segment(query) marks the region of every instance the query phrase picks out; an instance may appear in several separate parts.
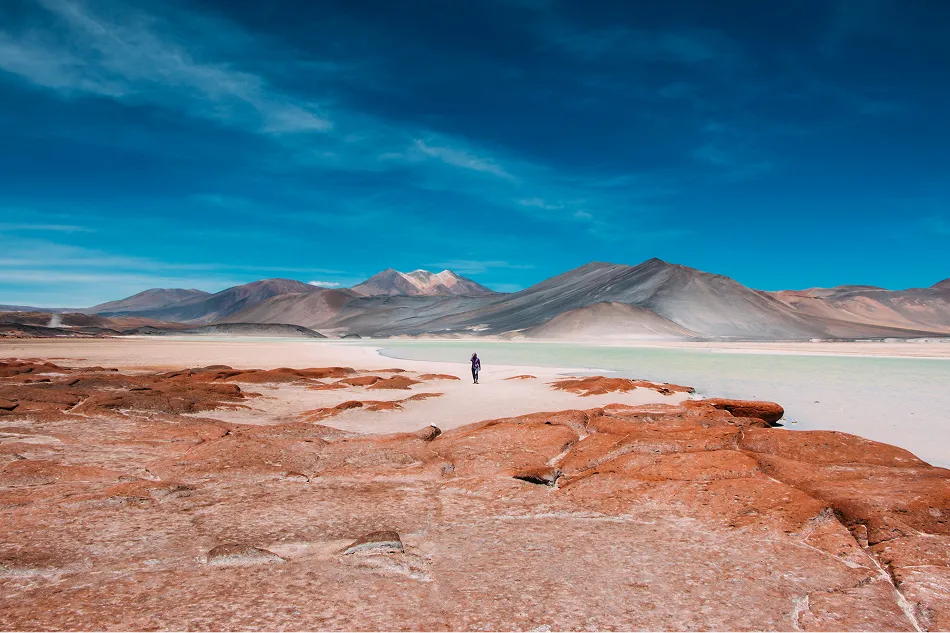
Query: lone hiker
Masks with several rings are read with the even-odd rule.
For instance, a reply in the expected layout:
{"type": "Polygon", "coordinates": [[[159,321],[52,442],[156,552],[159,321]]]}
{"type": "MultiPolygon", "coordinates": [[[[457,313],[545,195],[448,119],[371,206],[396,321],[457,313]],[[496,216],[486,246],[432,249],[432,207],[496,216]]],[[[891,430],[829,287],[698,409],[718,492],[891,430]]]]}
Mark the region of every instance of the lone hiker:
{"type": "Polygon", "coordinates": [[[473,380],[473,384],[478,384],[478,377],[480,369],[480,360],[477,356],[477,353],[473,353],[471,357],[471,365],[473,380]]]}

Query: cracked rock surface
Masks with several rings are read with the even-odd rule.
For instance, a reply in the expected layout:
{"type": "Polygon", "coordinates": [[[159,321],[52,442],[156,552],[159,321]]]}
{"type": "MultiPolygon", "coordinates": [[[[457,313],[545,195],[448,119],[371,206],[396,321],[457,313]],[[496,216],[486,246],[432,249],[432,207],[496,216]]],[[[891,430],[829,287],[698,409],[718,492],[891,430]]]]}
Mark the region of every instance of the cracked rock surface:
{"type": "MultiPolygon", "coordinates": [[[[930,466],[901,449],[842,433],[769,428],[775,405],[733,401],[584,408],[586,397],[577,395],[578,408],[481,422],[439,432],[424,412],[431,400],[418,400],[418,432],[362,436],[301,418],[270,418],[258,424],[230,422],[223,413],[252,403],[260,409],[279,403],[256,395],[255,385],[308,384],[361,376],[351,368],[244,371],[221,366],[170,372],[128,372],[70,368],[39,361],[0,361],[0,629],[173,630],[481,630],[488,629],[945,630],[950,628],[950,471],[930,466]]],[[[386,379],[348,381],[355,394],[386,379]]],[[[436,380],[413,374],[398,382],[436,380]]]]}

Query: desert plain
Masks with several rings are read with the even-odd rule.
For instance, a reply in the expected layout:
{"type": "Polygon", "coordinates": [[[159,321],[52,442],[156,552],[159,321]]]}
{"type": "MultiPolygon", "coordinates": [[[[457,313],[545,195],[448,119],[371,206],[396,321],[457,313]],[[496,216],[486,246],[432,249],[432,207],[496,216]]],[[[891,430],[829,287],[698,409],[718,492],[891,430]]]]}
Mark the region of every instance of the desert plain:
{"type": "Polygon", "coordinates": [[[329,343],[295,345],[284,342],[103,339],[0,341],[0,627],[6,630],[631,630],[945,630],[950,627],[950,471],[929,465],[906,450],[835,431],[797,431],[781,426],[782,404],[699,397],[686,385],[587,375],[576,368],[487,366],[474,386],[464,358],[457,364],[381,358],[372,347],[329,343]]]}

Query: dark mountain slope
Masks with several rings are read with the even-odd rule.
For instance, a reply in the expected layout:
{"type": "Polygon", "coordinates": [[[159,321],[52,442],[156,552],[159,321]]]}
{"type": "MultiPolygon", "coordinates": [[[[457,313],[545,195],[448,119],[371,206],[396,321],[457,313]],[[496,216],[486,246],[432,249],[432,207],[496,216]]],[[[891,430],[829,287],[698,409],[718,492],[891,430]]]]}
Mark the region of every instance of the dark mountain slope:
{"type": "Polygon", "coordinates": [[[194,323],[209,323],[223,318],[278,295],[290,293],[311,293],[322,289],[298,281],[286,279],[268,279],[229,288],[212,295],[198,297],[161,308],[123,312],[118,314],[142,316],[167,321],[194,323]]]}
{"type": "Polygon", "coordinates": [[[157,288],[144,291],[123,299],[104,303],[82,310],[90,314],[101,314],[107,316],[114,314],[123,314],[163,308],[186,301],[199,299],[210,296],[209,292],[193,289],[174,289],[157,288]]]}

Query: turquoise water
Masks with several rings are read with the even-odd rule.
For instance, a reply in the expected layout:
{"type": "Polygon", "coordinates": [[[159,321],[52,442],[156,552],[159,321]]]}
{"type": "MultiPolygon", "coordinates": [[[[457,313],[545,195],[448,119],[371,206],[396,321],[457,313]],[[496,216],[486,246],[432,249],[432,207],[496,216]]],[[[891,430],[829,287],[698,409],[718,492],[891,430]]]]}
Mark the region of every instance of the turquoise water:
{"type": "Polygon", "coordinates": [[[935,465],[950,466],[950,359],[931,359],[753,353],[740,353],[733,351],[620,347],[551,343],[445,342],[385,341],[381,353],[392,358],[457,362],[466,362],[472,351],[478,351],[484,372],[491,370],[491,364],[582,368],[597,372],[694,386],[704,396],[769,400],[778,402],[786,408],[787,428],[839,430],[903,447],[935,465]]]}

